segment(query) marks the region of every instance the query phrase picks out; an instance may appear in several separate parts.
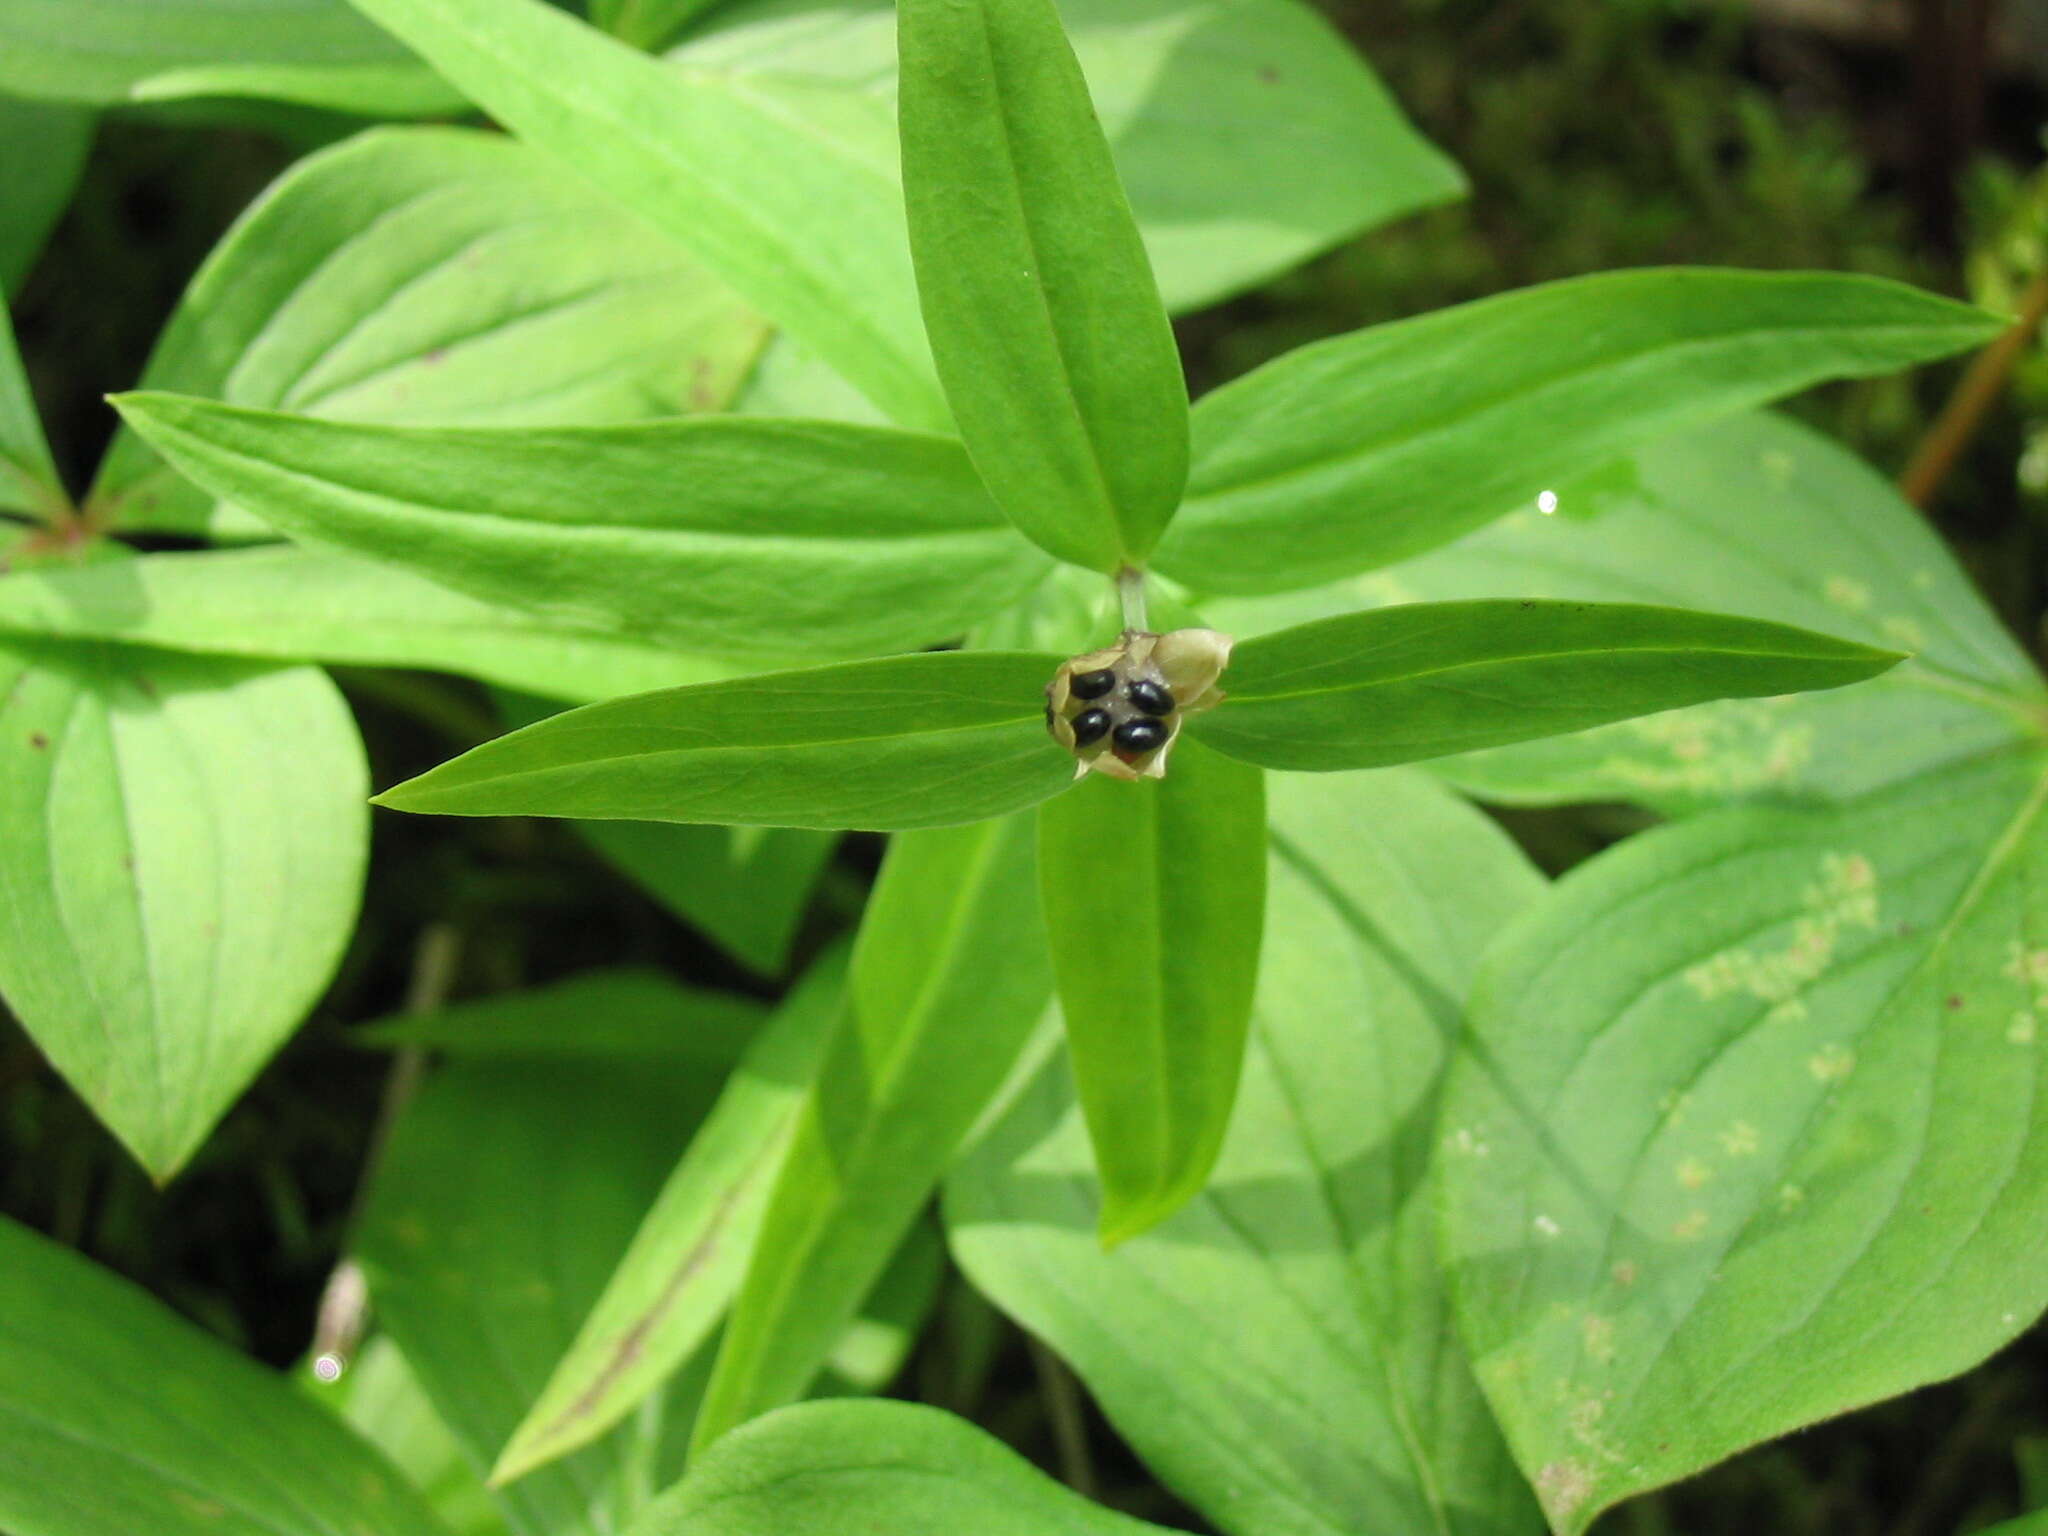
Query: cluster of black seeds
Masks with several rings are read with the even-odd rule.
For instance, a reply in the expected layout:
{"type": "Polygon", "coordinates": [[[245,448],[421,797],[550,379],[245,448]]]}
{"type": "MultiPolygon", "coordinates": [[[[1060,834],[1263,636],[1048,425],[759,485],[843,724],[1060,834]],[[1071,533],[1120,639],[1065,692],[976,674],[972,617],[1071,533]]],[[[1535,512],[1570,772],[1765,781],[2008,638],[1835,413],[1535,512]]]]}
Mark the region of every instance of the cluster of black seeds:
{"type": "Polygon", "coordinates": [[[1087,747],[1109,735],[1112,749],[1125,762],[1149,754],[1165,744],[1171,732],[1163,720],[1177,707],[1172,694],[1161,682],[1148,678],[1135,679],[1119,687],[1115,670],[1106,668],[1075,675],[1070,684],[1072,696],[1091,705],[1070,721],[1078,747],[1087,747]]]}

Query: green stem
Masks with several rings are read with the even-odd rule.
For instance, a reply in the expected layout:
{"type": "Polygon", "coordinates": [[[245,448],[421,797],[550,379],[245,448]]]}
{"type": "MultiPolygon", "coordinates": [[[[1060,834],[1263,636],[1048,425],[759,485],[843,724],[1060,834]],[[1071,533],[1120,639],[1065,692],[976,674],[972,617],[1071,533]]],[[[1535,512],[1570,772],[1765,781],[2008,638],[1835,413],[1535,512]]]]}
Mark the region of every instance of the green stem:
{"type": "Polygon", "coordinates": [[[1126,631],[1145,631],[1148,627],[1145,573],[1142,569],[1126,566],[1119,570],[1114,578],[1122,609],[1123,624],[1126,631]]]}

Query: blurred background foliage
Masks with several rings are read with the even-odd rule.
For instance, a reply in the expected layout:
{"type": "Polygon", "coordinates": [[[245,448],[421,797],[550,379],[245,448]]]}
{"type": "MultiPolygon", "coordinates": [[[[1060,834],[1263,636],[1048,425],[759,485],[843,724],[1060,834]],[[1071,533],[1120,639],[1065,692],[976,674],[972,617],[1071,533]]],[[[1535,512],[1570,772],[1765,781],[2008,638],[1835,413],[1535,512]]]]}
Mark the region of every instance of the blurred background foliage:
{"type": "MultiPolygon", "coordinates": [[[[1468,172],[1470,199],[1362,237],[1265,288],[1181,323],[1192,386],[1199,392],[1316,337],[1556,277],[1653,262],[1827,268],[1895,276],[2017,313],[2048,270],[2048,0],[1755,0],[1320,0],[1418,121],[1468,172]]],[[[379,817],[364,920],[330,996],[169,1190],[155,1190],[0,1013],[0,1207],[140,1281],[205,1326],[278,1365],[300,1359],[346,1230],[387,1085],[388,1059],[350,1045],[345,1025],[400,1008],[427,968],[452,997],[494,993],[606,963],[657,963],[692,983],[772,997],[779,979],[750,974],[642,894],[558,823],[379,817]]],[[[235,215],[293,159],[362,125],[314,110],[210,103],[118,112],[101,123],[80,193],[14,301],[23,350],[66,477],[80,485],[114,425],[100,397],[132,381],[188,277],[235,215]]],[[[1769,1446],[1609,1517],[1614,1533],[1826,1532],[1834,1536],[1941,1536],[2048,1503],[2048,1341],[2038,1332],[1970,1376],[1769,1446]]],[[[952,1276],[898,1391],[970,1414],[1058,1474],[1133,1514],[1203,1529],[1147,1476],[1060,1368],[952,1276]]],[[[2035,341],[1928,510],[2022,640],[2039,652],[2048,520],[2048,350],[2035,341]]],[[[437,678],[341,670],[384,784],[421,770],[495,729],[482,691],[437,678]]],[[[1792,407],[1892,473],[1905,466],[1963,369],[1958,365],[1818,390],[1792,407]]],[[[849,838],[826,873],[796,944],[799,964],[854,920],[879,849],[875,839],[849,838]]],[[[1595,807],[1503,818],[1554,871],[1629,828],[1633,814],[1595,807]]]]}

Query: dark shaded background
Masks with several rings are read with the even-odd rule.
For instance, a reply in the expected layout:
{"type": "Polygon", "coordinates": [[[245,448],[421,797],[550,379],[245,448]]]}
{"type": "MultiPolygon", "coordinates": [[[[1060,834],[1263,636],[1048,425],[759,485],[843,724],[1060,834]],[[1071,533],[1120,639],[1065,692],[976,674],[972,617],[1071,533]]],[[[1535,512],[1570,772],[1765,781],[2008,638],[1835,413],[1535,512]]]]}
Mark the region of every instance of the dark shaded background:
{"type": "MultiPolygon", "coordinates": [[[[2048,108],[2048,0],[1758,0],[1754,5],[1659,0],[1323,0],[1428,133],[1468,170],[1470,201],[1369,235],[1263,290],[1181,324],[1192,386],[1199,392],[1305,340],[1537,281],[1620,266],[1674,262],[1841,269],[1902,277],[1957,296],[2041,163],[2048,108]]],[[[378,817],[364,920],[328,999],[168,1191],[155,1192],[0,1012],[0,1207],[134,1278],[207,1327],[279,1365],[304,1351],[318,1294],[337,1257],[387,1064],[344,1043],[340,1026],[397,1008],[425,931],[443,923],[461,933],[456,997],[528,985],[601,963],[660,963],[695,983],[772,993],[667,916],[555,824],[378,817]]],[[[190,273],[249,199],[296,156],[360,125],[318,113],[215,106],[114,116],[103,124],[83,187],[16,306],[21,341],[67,479],[82,486],[113,425],[100,395],[131,382],[190,273]]],[[[1945,1536],[2048,1501],[2048,1345],[2040,1330],[1967,1378],[1793,1437],[1612,1515],[1601,1531],[1945,1536]]],[[[2038,347],[1936,497],[1930,513],[2017,634],[2039,654],[2048,491],[2021,472],[2030,440],[2048,467],[2048,368],[2038,347]]],[[[1058,1473],[1046,1378],[1018,1333],[977,1305],[956,1279],[899,1390],[970,1413],[1058,1473]],[[985,1381],[962,1363],[992,1349],[996,1365],[985,1381]]],[[[467,747],[483,699],[458,682],[341,670],[385,784],[467,747]]],[[[1905,462],[1960,368],[1816,390],[1793,407],[1893,473],[1905,462]]],[[[1097,1494],[1133,1512],[1200,1530],[1091,1415],[1097,1494]]],[[[1518,814],[1510,824],[1553,870],[1600,845],[1617,827],[1611,811],[1518,814]]],[[[807,918],[805,951],[851,923],[874,864],[873,840],[847,842],[807,918]]]]}

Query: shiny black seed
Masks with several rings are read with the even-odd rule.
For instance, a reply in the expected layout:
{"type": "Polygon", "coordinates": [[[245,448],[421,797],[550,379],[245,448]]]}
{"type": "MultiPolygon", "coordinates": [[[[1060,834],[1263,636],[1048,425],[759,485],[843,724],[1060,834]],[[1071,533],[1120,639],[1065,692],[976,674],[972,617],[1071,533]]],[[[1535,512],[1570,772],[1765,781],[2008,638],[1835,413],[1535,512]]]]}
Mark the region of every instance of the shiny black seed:
{"type": "Polygon", "coordinates": [[[1134,757],[1151,752],[1165,744],[1170,733],[1167,726],[1155,719],[1139,718],[1126,721],[1115,729],[1112,743],[1120,752],[1134,757]]]}
{"type": "Polygon", "coordinates": [[[1116,681],[1114,673],[1109,669],[1101,669],[1076,675],[1071,679],[1070,688],[1073,696],[1085,701],[1100,699],[1112,691],[1116,681]]]}
{"type": "Polygon", "coordinates": [[[1084,711],[1073,719],[1072,726],[1077,746],[1087,746],[1097,741],[1110,731],[1111,718],[1106,710],[1097,708],[1084,711]]]}
{"type": "Polygon", "coordinates": [[[1126,686],[1125,695],[1132,705],[1144,714],[1157,717],[1169,715],[1175,709],[1175,702],[1171,692],[1161,684],[1149,679],[1137,679],[1126,686]]]}

